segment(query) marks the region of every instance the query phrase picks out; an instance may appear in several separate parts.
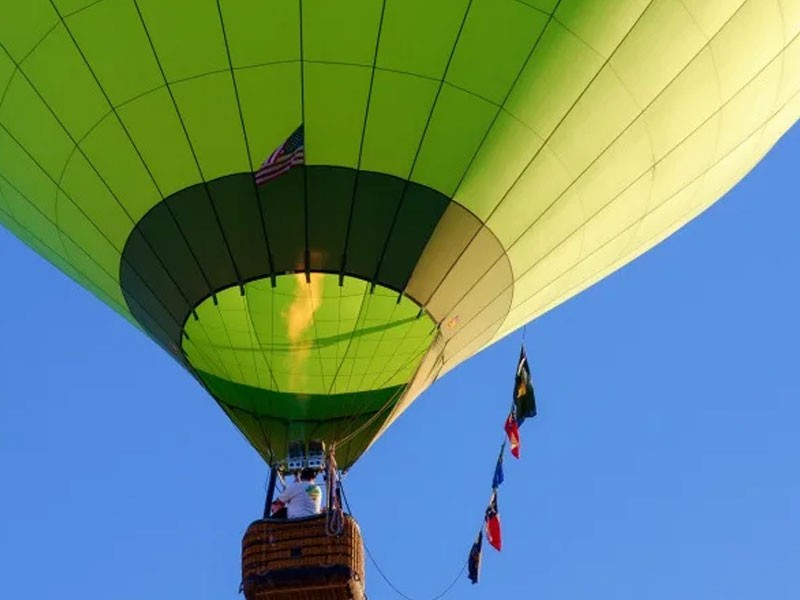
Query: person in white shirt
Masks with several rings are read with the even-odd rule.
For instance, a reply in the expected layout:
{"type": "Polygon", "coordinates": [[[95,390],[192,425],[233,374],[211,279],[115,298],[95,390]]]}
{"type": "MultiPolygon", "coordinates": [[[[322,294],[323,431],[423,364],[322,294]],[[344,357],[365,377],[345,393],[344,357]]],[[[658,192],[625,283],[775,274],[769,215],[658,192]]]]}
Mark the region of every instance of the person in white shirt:
{"type": "Polygon", "coordinates": [[[305,467],[301,472],[297,480],[286,487],[270,507],[274,517],[278,517],[277,513],[285,507],[287,518],[292,519],[313,516],[321,513],[322,493],[320,486],[316,484],[317,470],[305,467]]]}

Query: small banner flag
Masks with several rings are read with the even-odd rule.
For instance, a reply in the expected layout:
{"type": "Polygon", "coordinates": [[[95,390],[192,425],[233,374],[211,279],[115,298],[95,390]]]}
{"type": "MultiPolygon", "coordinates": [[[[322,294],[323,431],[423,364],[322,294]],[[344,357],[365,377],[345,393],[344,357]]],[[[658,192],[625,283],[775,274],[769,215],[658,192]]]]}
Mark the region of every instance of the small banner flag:
{"type": "Polygon", "coordinates": [[[519,427],[513,412],[513,410],[507,417],[504,428],[509,440],[511,454],[518,459],[520,458],[520,446],[519,427]]]}
{"type": "Polygon", "coordinates": [[[492,484],[492,488],[496,489],[504,482],[503,459],[503,454],[505,447],[505,443],[503,443],[496,465],[493,477],[492,484]]]}
{"type": "Polygon", "coordinates": [[[524,347],[521,347],[520,356],[516,372],[514,388],[514,412],[518,426],[522,425],[526,418],[534,417],[537,413],[535,397],[531,379],[530,371],[524,347]]]}
{"type": "Polygon", "coordinates": [[[255,174],[255,178],[257,185],[261,185],[289,171],[292,167],[304,164],[304,126],[301,124],[284,143],[279,146],[264,162],[255,174]]]}
{"type": "Polygon", "coordinates": [[[485,513],[485,527],[487,542],[497,550],[500,551],[502,546],[501,531],[500,521],[497,504],[497,491],[493,490],[491,498],[485,513]]]}
{"type": "Polygon", "coordinates": [[[482,546],[483,534],[482,530],[479,534],[470,551],[468,561],[468,576],[473,584],[478,584],[479,576],[482,554],[482,546]]]}

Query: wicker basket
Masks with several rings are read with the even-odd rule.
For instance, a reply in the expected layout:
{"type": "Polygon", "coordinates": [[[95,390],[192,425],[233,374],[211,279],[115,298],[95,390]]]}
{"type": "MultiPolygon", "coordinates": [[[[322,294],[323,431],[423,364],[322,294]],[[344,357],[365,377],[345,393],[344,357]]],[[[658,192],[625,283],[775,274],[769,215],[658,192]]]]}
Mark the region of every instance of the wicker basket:
{"type": "Polygon", "coordinates": [[[322,515],[308,518],[287,520],[271,519],[256,521],[250,525],[243,539],[242,558],[242,582],[246,600],[364,600],[364,563],[362,539],[358,525],[352,517],[345,515],[342,535],[329,536],[326,531],[326,517],[322,515]]]}

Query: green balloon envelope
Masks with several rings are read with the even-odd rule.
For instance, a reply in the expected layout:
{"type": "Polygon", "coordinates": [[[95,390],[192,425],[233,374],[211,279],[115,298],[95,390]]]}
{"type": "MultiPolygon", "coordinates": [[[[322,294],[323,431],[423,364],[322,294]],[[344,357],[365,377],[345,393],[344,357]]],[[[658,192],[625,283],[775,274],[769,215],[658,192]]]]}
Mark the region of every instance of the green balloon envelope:
{"type": "Polygon", "coordinates": [[[439,377],[490,344],[598,281],[657,244],[720,198],[754,166],[800,115],[800,0],[762,1],[530,0],[29,0],[4,6],[0,23],[0,224],[152,338],[201,383],[269,464],[285,459],[290,440],[336,443],[340,466],[348,468],[413,400],[439,377]],[[268,177],[262,171],[288,159],[268,177]]]}

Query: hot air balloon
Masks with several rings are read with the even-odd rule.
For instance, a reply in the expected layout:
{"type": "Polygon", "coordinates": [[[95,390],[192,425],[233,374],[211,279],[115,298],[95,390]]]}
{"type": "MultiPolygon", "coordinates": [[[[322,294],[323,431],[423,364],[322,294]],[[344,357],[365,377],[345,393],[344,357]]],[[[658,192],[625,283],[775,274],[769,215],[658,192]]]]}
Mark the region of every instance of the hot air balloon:
{"type": "Polygon", "coordinates": [[[0,24],[0,223],[154,340],[200,383],[270,466],[287,465],[292,444],[334,447],[339,470],[346,470],[433,381],[487,346],[591,285],[652,247],[707,208],[755,165],[800,115],[800,0],[338,0],[31,0],[2,3],[0,24]]]}

